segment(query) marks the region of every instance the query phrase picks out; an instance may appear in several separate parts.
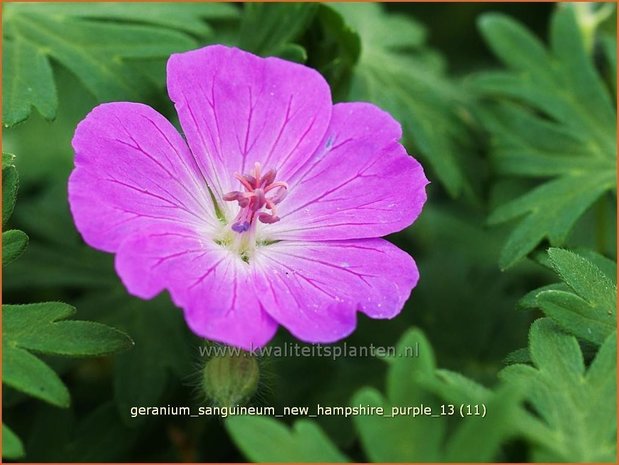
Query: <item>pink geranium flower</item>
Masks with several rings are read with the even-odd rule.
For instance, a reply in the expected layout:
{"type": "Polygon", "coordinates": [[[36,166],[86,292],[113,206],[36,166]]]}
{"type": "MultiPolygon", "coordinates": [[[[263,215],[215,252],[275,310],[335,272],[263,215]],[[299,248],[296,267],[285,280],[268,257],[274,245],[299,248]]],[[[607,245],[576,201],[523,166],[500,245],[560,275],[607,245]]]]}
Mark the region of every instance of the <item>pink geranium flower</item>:
{"type": "Polygon", "coordinates": [[[94,248],[116,254],[116,270],[130,293],[147,300],[168,289],[175,304],[183,308],[187,323],[197,335],[250,350],[268,343],[280,324],[304,342],[334,342],[353,332],[358,310],[371,318],[391,318],[399,313],[418,280],[418,271],[411,257],[380,237],[408,227],[423,209],[427,181],[420,165],[399,143],[401,126],[387,113],[368,103],[345,103],[333,105],[328,84],[315,70],[276,58],[260,58],[240,50],[217,45],[171,56],[167,68],[168,92],[176,107],[185,138],[153,108],[137,103],[111,103],[98,106],[78,125],[73,141],[76,165],[69,181],[69,199],[74,220],[85,241],[94,248]]]}

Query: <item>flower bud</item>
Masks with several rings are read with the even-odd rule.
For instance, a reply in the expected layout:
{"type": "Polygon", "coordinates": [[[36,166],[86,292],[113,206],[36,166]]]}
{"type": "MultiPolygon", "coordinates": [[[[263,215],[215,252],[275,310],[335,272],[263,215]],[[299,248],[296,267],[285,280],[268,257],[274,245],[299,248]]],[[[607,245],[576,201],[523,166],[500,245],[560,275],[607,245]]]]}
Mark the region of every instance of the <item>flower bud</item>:
{"type": "Polygon", "coordinates": [[[202,374],[202,383],[204,391],[210,400],[216,405],[222,407],[231,407],[246,403],[253,396],[257,389],[260,376],[260,370],[256,357],[248,352],[235,352],[227,351],[226,355],[216,355],[205,364],[202,374]]]}

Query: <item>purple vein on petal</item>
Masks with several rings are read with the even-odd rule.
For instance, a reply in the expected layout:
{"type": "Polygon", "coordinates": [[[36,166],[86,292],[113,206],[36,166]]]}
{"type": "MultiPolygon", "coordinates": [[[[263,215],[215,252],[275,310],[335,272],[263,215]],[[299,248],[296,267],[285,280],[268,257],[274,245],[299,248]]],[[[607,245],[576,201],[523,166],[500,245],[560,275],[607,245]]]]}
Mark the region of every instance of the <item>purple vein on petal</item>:
{"type": "MultiPolygon", "coordinates": [[[[200,205],[204,205],[184,184],[178,181],[178,175],[171,173],[169,169],[158,160],[145,151],[129,132],[120,119],[116,116],[118,122],[125,132],[135,145],[129,143],[120,139],[113,139],[117,142],[127,146],[141,153],[149,159],[159,167],[178,185],[200,205]]],[[[142,115],[146,119],[152,123],[157,129],[163,135],[155,123],[151,120],[142,115]]],[[[193,179],[192,172],[189,172],[190,175],[193,179]]],[[[169,141],[166,136],[166,140],[169,144],[169,141]]],[[[180,161],[184,157],[179,157],[180,161]]],[[[166,158],[170,164],[170,160],[166,158]]],[[[178,153],[175,148],[175,150],[178,156],[178,153]]],[[[170,193],[166,191],[166,193],[170,193]]]]}
{"type": "Polygon", "coordinates": [[[312,129],[316,121],[316,117],[313,117],[310,122],[308,127],[298,140],[296,144],[283,159],[279,163],[280,169],[285,166],[288,161],[291,157],[296,151],[307,135],[312,129]]]}
{"type": "Polygon", "coordinates": [[[190,177],[193,180],[196,192],[203,194],[203,199],[201,200],[196,197],[193,190],[187,188],[183,183],[179,183],[189,195],[191,195],[198,204],[201,204],[205,201],[209,202],[206,196],[205,197],[204,187],[207,183],[201,168],[197,162],[194,155],[188,147],[187,151],[191,156],[194,166],[188,166],[187,161],[178,150],[163,131],[156,125],[156,123],[146,116],[142,115],[144,119],[148,121],[154,128],[165,140],[170,148],[173,150],[176,155],[176,159],[182,163],[188,173],[199,175],[205,185],[200,185],[197,179],[193,176],[190,177]]]}
{"type": "Polygon", "coordinates": [[[301,273],[293,269],[289,266],[282,262],[283,261],[278,260],[271,256],[269,259],[281,266],[283,268],[289,270],[292,275],[296,278],[301,278],[313,287],[324,294],[330,298],[336,299],[337,297],[329,293],[320,287],[315,284],[314,281],[318,281],[325,285],[325,283],[317,280],[313,280],[305,276],[301,273]]]}
{"type": "Polygon", "coordinates": [[[165,262],[174,258],[177,258],[186,255],[203,251],[203,249],[188,249],[190,250],[186,250],[169,255],[168,255],[161,257],[152,257],[156,259],[156,263],[150,268],[153,269],[159,266],[165,262]]]}
{"type": "MultiPolygon", "coordinates": [[[[292,172],[289,177],[292,181],[298,173],[311,173],[314,168],[322,163],[325,157],[331,152],[349,142],[353,140],[349,138],[335,145],[323,148],[320,153],[321,154],[309,158],[297,167],[297,169],[292,172]],[[313,160],[313,164],[308,168],[305,166],[313,160]]],[[[292,183],[291,188],[295,188],[302,183],[310,181],[324,172],[324,170],[309,178],[302,176],[296,181],[292,183]]]]}
{"type": "MultiPolygon", "coordinates": [[[[307,257],[301,255],[297,255],[289,253],[283,252],[278,251],[273,253],[278,253],[284,255],[291,255],[298,259],[316,263],[332,268],[352,274],[362,279],[365,283],[369,285],[365,279],[365,277],[378,277],[378,276],[365,273],[358,273],[348,268],[344,268],[338,265],[320,260],[307,257]]],[[[269,258],[273,259],[272,257],[269,258]]]]}
{"type": "Polygon", "coordinates": [[[135,191],[147,196],[152,197],[167,203],[172,207],[184,211],[190,215],[196,217],[199,221],[203,221],[204,219],[196,214],[194,211],[189,208],[176,197],[168,191],[160,186],[159,184],[155,183],[155,185],[168,195],[180,204],[175,203],[167,198],[156,194],[146,189],[140,188],[127,183],[123,182],[111,177],[108,178],[104,178],[103,180],[110,182],[135,191]]]}
{"type": "Polygon", "coordinates": [[[275,148],[279,142],[283,134],[286,127],[291,120],[290,113],[294,96],[295,95],[291,94],[288,100],[286,111],[283,123],[275,139],[267,153],[264,162],[264,166],[270,166],[270,162],[275,148]]]}
{"type": "Polygon", "coordinates": [[[221,262],[225,260],[225,256],[224,258],[222,258],[218,261],[211,267],[207,270],[207,272],[202,275],[189,286],[188,289],[192,289],[202,283],[211,272],[215,273],[217,268],[221,262]]]}
{"type": "MultiPolygon", "coordinates": [[[[209,153],[207,146],[203,137],[202,131],[197,130],[199,127],[198,122],[191,108],[185,100],[185,105],[193,122],[201,142],[201,146],[202,150],[205,154],[209,153]]],[[[217,184],[217,188],[219,193],[223,192],[221,182],[218,176],[218,171],[214,166],[212,158],[209,155],[204,157],[210,165],[212,177],[212,181],[213,181],[217,184]]],[[[212,140],[211,132],[208,130],[209,136],[212,140]]]]}

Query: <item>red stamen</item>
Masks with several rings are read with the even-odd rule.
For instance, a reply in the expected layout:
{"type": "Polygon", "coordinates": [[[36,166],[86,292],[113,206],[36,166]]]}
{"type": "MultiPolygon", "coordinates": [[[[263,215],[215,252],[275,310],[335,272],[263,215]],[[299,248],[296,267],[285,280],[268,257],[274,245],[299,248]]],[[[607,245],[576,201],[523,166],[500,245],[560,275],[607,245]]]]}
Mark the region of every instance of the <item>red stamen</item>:
{"type": "Polygon", "coordinates": [[[242,233],[248,231],[255,225],[256,217],[261,223],[272,224],[280,220],[276,213],[276,206],[286,197],[288,184],[282,181],[275,181],[276,173],[275,169],[270,169],[262,176],[262,168],[260,163],[255,163],[254,167],[249,174],[244,174],[234,173],[234,177],[239,181],[244,188],[246,192],[234,191],[224,194],[223,200],[228,201],[237,201],[240,209],[231,227],[235,232],[242,233]],[[263,212],[259,212],[264,207],[272,213],[263,212]],[[271,195],[267,194],[274,191],[271,195]]]}

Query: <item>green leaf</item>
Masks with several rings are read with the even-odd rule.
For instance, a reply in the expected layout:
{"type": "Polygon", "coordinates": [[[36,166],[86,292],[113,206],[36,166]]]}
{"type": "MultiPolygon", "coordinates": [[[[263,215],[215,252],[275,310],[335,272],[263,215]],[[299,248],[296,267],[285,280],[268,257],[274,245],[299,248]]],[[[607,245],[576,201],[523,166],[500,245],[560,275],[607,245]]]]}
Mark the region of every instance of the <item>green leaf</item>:
{"type": "Polygon", "coordinates": [[[4,228],[9,219],[12,215],[16,199],[18,187],[18,174],[14,164],[14,155],[3,153],[2,156],[2,227],[4,228]]]}
{"type": "Polygon", "coordinates": [[[7,426],[3,422],[2,427],[2,457],[10,459],[17,459],[23,457],[24,453],[24,449],[21,441],[17,435],[7,426]]]}
{"type": "Polygon", "coordinates": [[[614,314],[617,304],[617,289],[616,285],[611,277],[606,275],[596,266],[590,261],[572,252],[562,249],[552,248],[548,250],[551,261],[561,278],[579,295],[592,304],[598,306],[607,312],[614,314]]]}
{"type": "Polygon", "coordinates": [[[460,154],[474,155],[470,148],[470,133],[464,121],[467,117],[465,94],[443,75],[441,59],[425,45],[425,31],[423,27],[405,16],[385,13],[381,5],[368,3],[328,4],[340,13],[346,22],[356,30],[361,38],[361,54],[353,73],[346,99],[350,101],[369,101],[388,111],[403,125],[405,141],[409,141],[434,170],[436,176],[454,197],[462,192],[470,192],[472,188],[464,172],[464,165],[460,154]]]}
{"type": "Polygon", "coordinates": [[[227,419],[225,425],[233,440],[249,460],[256,462],[327,462],[333,463],[349,462],[348,458],[343,455],[316,424],[310,421],[302,420],[296,422],[293,427],[289,428],[276,420],[268,417],[246,416],[234,416],[227,419]]]}
{"type": "Polygon", "coordinates": [[[505,65],[515,70],[531,69],[533,73],[539,70],[545,73],[548,67],[549,56],[543,44],[534,36],[527,31],[522,25],[506,16],[494,13],[489,13],[482,16],[479,22],[479,27],[492,51],[503,61],[505,65]]]}
{"type": "Polygon", "coordinates": [[[145,99],[156,87],[147,79],[136,60],[167,58],[170,54],[194,48],[199,44],[189,33],[205,37],[211,32],[201,18],[210,17],[226,19],[235,16],[236,10],[232,6],[199,4],[168,4],[164,3],[142,4],[98,3],[81,6],[65,4],[38,4],[14,3],[5,7],[3,13],[5,41],[7,45],[4,61],[3,124],[9,127],[26,119],[32,106],[36,106],[42,115],[49,119],[54,117],[57,105],[56,91],[49,59],[53,59],[69,69],[100,101],[145,99]]]}
{"type": "MultiPolygon", "coordinates": [[[[405,461],[415,455],[415,443],[402,437],[409,434],[403,434],[406,430],[406,425],[403,418],[387,418],[376,415],[358,416],[353,419],[357,431],[361,440],[364,453],[371,462],[390,461],[405,461]]],[[[390,416],[390,406],[385,398],[377,389],[367,387],[358,391],[351,400],[351,405],[364,405],[376,408],[381,408],[390,416]]]]}
{"type": "Polygon", "coordinates": [[[485,14],[480,22],[480,29],[489,46],[509,70],[505,71],[480,73],[471,82],[472,89],[485,99],[477,114],[491,136],[491,152],[496,171],[501,175],[535,178],[547,178],[527,193],[498,207],[489,218],[490,223],[500,223],[520,218],[502,251],[500,262],[501,268],[508,268],[525,256],[546,238],[555,246],[564,244],[574,224],[601,196],[616,189],[616,112],[609,92],[595,68],[573,6],[566,4],[558,7],[552,18],[551,31],[551,45],[549,49],[522,26],[510,18],[497,14],[485,14]]]}
{"type": "Polygon", "coordinates": [[[19,230],[10,230],[2,233],[2,266],[4,267],[19,257],[23,253],[27,246],[29,238],[25,233],[19,230]]]}
{"type": "Polygon", "coordinates": [[[6,327],[6,340],[12,346],[48,354],[68,356],[101,356],[127,349],[132,346],[132,341],[122,332],[99,323],[73,320],[63,321],[75,313],[75,309],[67,304],[55,302],[21,305],[3,305],[3,323],[6,327]]]}
{"type": "MultiPolygon", "coordinates": [[[[559,286],[555,285],[547,286],[529,294],[523,304],[527,307],[535,307],[539,308],[558,325],[566,331],[578,337],[600,346],[616,329],[616,322],[617,290],[615,283],[616,277],[607,275],[589,258],[563,249],[551,248],[548,253],[552,265],[565,284],[559,286]]],[[[605,259],[599,256],[596,261],[603,264],[605,259]]]]}
{"type": "Polygon", "coordinates": [[[611,18],[615,10],[615,5],[608,3],[597,3],[591,2],[589,3],[575,4],[573,6],[580,33],[587,49],[590,53],[593,52],[596,32],[599,27],[609,19],[614,23],[616,21],[611,18]]]}
{"type": "Polygon", "coordinates": [[[436,370],[436,377],[424,379],[422,384],[429,387],[443,399],[455,403],[463,403],[468,401],[481,402],[492,394],[491,390],[472,380],[467,378],[459,373],[444,369],[436,370]]]}
{"type": "Polygon", "coordinates": [[[346,99],[347,89],[343,89],[348,83],[361,52],[361,39],[358,33],[346,23],[342,15],[330,6],[324,4],[320,4],[313,23],[307,35],[306,41],[310,53],[308,64],[318,70],[330,83],[334,100],[346,99]]]}
{"type": "Polygon", "coordinates": [[[459,462],[466,461],[483,462],[492,461],[503,442],[517,432],[513,425],[519,411],[520,395],[518,390],[505,386],[495,393],[461,375],[443,370],[436,370],[431,346],[419,330],[411,330],[404,335],[396,349],[397,357],[391,361],[387,379],[387,399],[373,388],[364,388],[352,399],[352,405],[370,405],[384,408],[387,415],[395,408],[421,405],[432,408],[432,416],[357,416],[353,418],[360,434],[362,445],[367,457],[374,462],[459,462]],[[454,405],[454,414],[459,417],[456,412],[460,405],[485,405],[489,412],[488,417],[476,416],[466,417],[453,433],[446,437],[448,415],[442,416],[442,405],[450,405],[439,401],[437,395],[454,405]],[[418,345],[419,358],[402,356],[406,348],[418,345]]]}
{"type": "MultiPolygon", "coordinates": [[[[421,380],[422,384],[443,399],[443,404],[450,402],[458,411],[461,405],[465,412],[469,405],[473,412],[477,409],[486,411],[486,415],[473,415],[461,418],[462,424],[457,427],[444,446],[441,462],[488,462],[494,459],[502,444],[509,438],[516,435],[517,431],[516,425],[521,421],[522,409],[520,405],[522,396],[519,389],[512,386],[504,385],[493,391],[458,373],[445,370],[437,370],[434,377],[421,380]]],[[[533,431],[537,432],[538,428],[533,424],[533,431]]]]}
{"type": "Polygon", "coordinates": [[[537,297],[541,292],[548,291],[564,291],[569,290],[569,287],[564,284],[566,283],[553,283],[539,288],[529,292],[523,297],[522,297],[518,303],[518,308],[524,309],[537,308],[537,297]]]}
{"type": "Polygon", "coordinates": [[[577,174],[569,174],[543,184],[526,194],[497,208],[489,218],[490,223],[501,223],[525,215],[524,219],[513,230],[501,252],[500,264],[503,269],[508,268],[534,249],[546,236],[552,245],[564,244],[570,231],[576,222],[590,207],[599,198],[614,187],[615,174],[608,169],[577,174]]]}
{"type": "Polygon", "coordinates": [[[26,119],[30,114],[32,107],[36,107],[42,116],[49,120],[54,119],[58,102],[56,91],[53,80],[52,68],[45,54],[39,49],[20,37],[16,37],[12,40],[5,40],[3,47],[3,69],[8,71],[3,74],[3,122],[5,126],[11,126],[26,119]]]}
{"type": "Polygon", "coordinates": [[[435,369],[434,359],[431,347],[423,334],[418,330],[411,330],[404,335],[396,347],[396,354],[404,354],[407,347],[419,346],[420,358],[408,357],[397,357],[391,361],[387,377],[387,398],[373,388],[364,388],[355,395],[351,401],[351,405],[370,405],[384,408],[386,416],[373,415],[355,416],[353,420],[359,433],[365,454],[372,462],[393,462],[438,461],[440,457],[440,449],[444,434],[445,424],[437,418],[400,416],[391,417],[391,408],[422,404],[436,406],[436,399],[418,383],[417,378],[423,376],[432,376],[435,369]]]}
{"type": "Polygon", "coordinates": [[[290,44],[301,35],[307,27],[315,13],[319,5],[310,3],[259,3],[247,2],[244,6],[239,39],[239,47],[249,51],[264,56],[278,55],[288,59],[292,58],[296,61],[305,61],[306,56],[301,46],[290,44]]]}
{"type": "Polygon", "coordinates": [[[598,462],[615,461],[616,447],[616,331],[607,338],[588,370],[585,367],[581,350],[575,338],[565,333],[549,319],[544,318],[534,322],[530,332],[530,353],[535,367],[518,364],[512,365],[504,369],[501,374],[508,383],[520,386],[532,406],[549,430],[549,434],[538,435],[533,460],[549,462],[598,462]]]}
{"type": "MultiPolygon", "coordinates": [[[[412,329],[403,336],[396,347],[395,356],[385,358],[388,368],[386,396],[374,388],[366,387],[358,391],[350,402],[351,408],[374,407],[374,413],[352,415],[353,421],[359,434],[362,448],[369,462],[398,462],[491,461],[503,443],[518,431],[515,425],[530,425],[536,434],[540,430],[534,420],[524,421],[519,389],[506,386],[494,392],[460,375],[442,370],[436,371],[432,348],[420,330],[412,329]],[[480,415],[460,418],[460,405],[479,408],[480,415]],[[403,410],[421,406],[431,409],[431,415],[413,416],[403,410]],[[448,418],[462,421],[450,436],[446,437],[448,418]],[[442,414],[442,404],[449,408],[439,396],[454,404],[452,414],[442,414]],[[484,406],[489,410],[486,418],[481,417],[484,406]],[[383,415],[377,412],[378,407],[383,409],[383,415]]],[[[226,426],[234,441],[249,460],[271,462],[286,461],[309,462],[313,461],[338,462],[347,460],[328,439],[317,425],[310,421],[297,421],[292,431],[285,425],[271,418],[243,416],[227,418],[226,426]]]]}
{"type": "Polygon", "coordinates": [[[527,363],[531,362],[529,353],[527,348],[520,348],[522,349],[517,349],[509,353],[504,359],[504,364],[508,365],[516,363],[527,363]]]}
{"type": "Polygon", "coordinates": [[[190,33],[199,36],[209,36],[213,32],[205,20],[230,20],[238,17],[238,9],[233,5],[226,3],[152,3],[145,5],[138,3],[110,2],[95,2],[88,4],[56,2],[42,5],[27,4],[19,4],[20,13],[43,13],[48,15],[105,20],[115,20],[153,25],[190,33]]]}
{"type": "Polygon", "coordinates": [[[608,35],[602,36],[601,42],[606,59],[607,63],[607,72],[608,78],[611,83],[615,96],[617,92],[617,42],[616,38],[608,35]]]}
{"type": "MultiPolygon", "coordinates": [[[[70,403],[70,396],[67,389],[54,370],[38,358],[27,351],[8,343],[8,332],[4,327],[7,323],[3,323],[3,351],[2,355],[3,375],[3,381],[6,385],[56,406],[63,407],[68,407],[70,403]]],[[[3,313],[7,307],[3,305],[3,313]]]]}
{"type": "Polygon", "coordinates": [[[285,45],[278,49],[274,55],[275,55],[285,60],[292,61],[298,63],[305,63],[308,57],[305,48],[299,45],[290,43],[285,45]]]}
{"type": "Polygon", "coordinates": [[[596,252],[589,249],[575,249],[574,253],[583,257],[592,263],[601,270],[604,275],[608,276],[613,283],[617,283],[617,265],[616,261],[610,259],[596,252]]]}
{"type": "Polygon", "coordinates": [[[479,416],[467,417],[450,438],[442,462],[487,462],[492,461],[506,437],[514,433],[513,425],[520,398],[518,390],[508,387],[502,387],[484,406],[492,416],[492,420],[479,416]]]}
{"type": "Polygon", "coordinates": [[[129,348],[132,344],[132,340],[122,332],[98,323],[79,321],[61,321],[72,315],[76,309],[63,303],[52,302],[26,305],[2,305],[3,326],[3,382],[14,388],[55,405],[65,407],[69,405],[69,393],[57,374],[41,360],[28,351],[33,351],[48,354],[68,356],[100,356],[129,348]]]}

